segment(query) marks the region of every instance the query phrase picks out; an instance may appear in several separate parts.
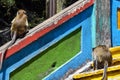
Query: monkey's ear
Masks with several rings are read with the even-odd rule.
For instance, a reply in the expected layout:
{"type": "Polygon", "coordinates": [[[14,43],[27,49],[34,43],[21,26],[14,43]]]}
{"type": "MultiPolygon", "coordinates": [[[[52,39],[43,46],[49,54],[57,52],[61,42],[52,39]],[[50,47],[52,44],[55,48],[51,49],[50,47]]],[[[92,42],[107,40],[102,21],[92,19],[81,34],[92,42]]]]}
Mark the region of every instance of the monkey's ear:
{"type": "Polygon", "coordinates": [[[23,13],[26,14],[27,14],[25,10],[23,13]]]}

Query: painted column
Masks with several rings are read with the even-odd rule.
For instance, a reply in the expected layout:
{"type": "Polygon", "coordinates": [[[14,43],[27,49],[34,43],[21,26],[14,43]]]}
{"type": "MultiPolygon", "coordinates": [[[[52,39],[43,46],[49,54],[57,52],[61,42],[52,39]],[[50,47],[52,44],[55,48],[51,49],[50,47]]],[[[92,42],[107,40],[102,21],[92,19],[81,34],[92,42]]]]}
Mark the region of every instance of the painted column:
{"type": "Polygon", "coordinates": [[[65,1],[65,0],[57,0],[57,13],[64,9],[63,3],[64,5],[65,1]]]}
{"type": "Polygon", "coordinates": [[[110,0],[96,0],[96,33],[97,31],[96,36],[96,45],[102,45],[100,44],[107,45],[109,48],[111,45],[111,41],[110,26],[110,0]]]}
{"type": "Polygon", "coordinates": [[[46,17],[49,18],[56,14],[56,0],[46,0],[46,17]]]}

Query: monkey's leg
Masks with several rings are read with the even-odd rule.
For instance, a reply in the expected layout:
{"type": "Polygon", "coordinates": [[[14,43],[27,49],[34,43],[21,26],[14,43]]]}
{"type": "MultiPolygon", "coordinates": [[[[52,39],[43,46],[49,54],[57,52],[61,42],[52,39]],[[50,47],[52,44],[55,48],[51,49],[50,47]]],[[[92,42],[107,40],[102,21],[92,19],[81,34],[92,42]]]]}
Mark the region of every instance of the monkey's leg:
{"type": "Polygon", "coordinates": [[[17,33],[18,32],[14,31],[13,36],[11,41],[11,45],[10,46],[14,43],[15,43],[15,42],[17,38],[17,33]]]}
{"type": "Polygon", "coordinates": [[[97,70],[98,68],[98,61],[96,60],[94,60],[94,67],[95,69],[93,70],[97,70]]]}
{"type": "Polygon", "coordinates": [[[95,60],[93,60],[93,70],[95,70],[95,64],[96,66],[95,60]]]}
{"type": "Polygon", "coordinates": [[[10,43],[6,46],[4,50],[1,54],[0,59],[0,70],[1,70],[4,58],[6,54],[7,49],[11,46],[12,46],[12,43],[13,45],[16,40],[17,34],[16,30],[13,35],[13,37],[10,43]]]}
{"type": "Polygon", "coordinates": [[[98,64],[97,60],[94,60],[93,63],[93,69],[96,70],[98,69],[98,66],[97,68],[98,64]]]}

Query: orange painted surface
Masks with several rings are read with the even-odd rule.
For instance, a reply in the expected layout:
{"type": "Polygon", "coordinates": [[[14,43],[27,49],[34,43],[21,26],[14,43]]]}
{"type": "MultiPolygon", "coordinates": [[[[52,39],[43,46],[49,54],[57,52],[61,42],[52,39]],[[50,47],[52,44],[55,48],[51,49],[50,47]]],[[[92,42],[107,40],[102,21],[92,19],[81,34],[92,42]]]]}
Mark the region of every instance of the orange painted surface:
{"type": "Polygon", "coordinates": [[[117,21],[119,31],[120,29],[120,8],[118,8],[117,14],[118,20],[117,21]]]}

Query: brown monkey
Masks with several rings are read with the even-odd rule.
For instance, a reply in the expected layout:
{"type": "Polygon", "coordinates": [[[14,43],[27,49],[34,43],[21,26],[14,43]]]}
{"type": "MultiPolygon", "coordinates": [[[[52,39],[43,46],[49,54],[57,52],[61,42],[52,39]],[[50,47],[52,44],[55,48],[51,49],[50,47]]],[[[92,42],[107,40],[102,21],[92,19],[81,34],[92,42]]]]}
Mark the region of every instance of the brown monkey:
{"type": "Polygon", "coordinates": [[[112,56],[110,52],[108,47],[105,45],[100,45],[96,47],[93,49],[93,58],[94,62],[93,63],[94,67],[93,65],[94,70],[105,68],[104,69],[102,80],[107,80],[107,71],[108,65],[109,67],[112,63],[112,56]]]}
{"type": "Polygon", "coordinates": [[[12,40],[11,41],[5,48],[1,55],[1,56],[0,60],[1,58],[0,63],[0,70],[2,67],[2,65],[5,54],[8,48],[13,44],[14,44],[17,39],[17,38],[21,38],[25,36],[25,35],[28,31],[28,22],[26,12],[27,11],[21,9],[19,10],[18,11],[16,17],[13,19],[11,23],[12,23],[11,28],[11,36],[12,40]]]}
{"type": "Polygon", "coordinates": [[[16,17],[12,20],[11,31],[11,35],[12,37],[15,31],[16,31],[17,35],[17,37],[23,37],[27,31],[28,29],[28,22],[26,12],[26,11],[21,9],[19,10],[18,11],[16,17]]]}

